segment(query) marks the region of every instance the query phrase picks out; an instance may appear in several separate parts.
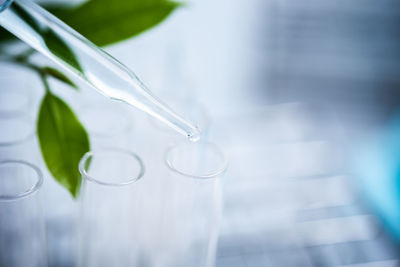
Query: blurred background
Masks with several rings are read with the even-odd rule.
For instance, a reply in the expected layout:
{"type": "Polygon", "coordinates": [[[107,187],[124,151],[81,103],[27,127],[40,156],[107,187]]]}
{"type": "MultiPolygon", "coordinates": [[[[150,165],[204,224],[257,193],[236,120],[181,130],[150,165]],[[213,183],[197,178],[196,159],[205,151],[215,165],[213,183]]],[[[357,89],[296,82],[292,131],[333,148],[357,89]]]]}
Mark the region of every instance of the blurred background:
{"type": "MultiPolygon", "coordinates": [[[[229,168],[223,179],[224,208],[216,262],[216,267],[291,266],[329,266],[380,267],[399,266],[400,218],[400,140],[400,129],[398,108],[400,103],[400,3],[395,0],[335,0],[331,1],[311,0],[300,1],[292,0],[195,0],[180,8],[159,26],[135,38],[106,48],[109,53],[134,70],[156,95],[176,109],[199,121],[207,130],[207,139],[220,145],[229,157],[229,168]]],[[[133,134],[125,137],[131,149],[142,155],[146,164],[157,160],[153,151],[163,151],[170,139],[180,138],[139,112],[127,111],[133,118],[133,134]]],[[[101,104],[105,99],[85,87],[78,93],[57,84],[57,92],[78,111],[79,117],[85,122],[84,107],[101,104]]],[[[24,77],[21,82],[38,89],[33,101],[36,111],[42,91],[39,79],[33,74],[19,67],[1,64],[1,76],[24,77]]],[[[96,127],[104,124],[103,117],[86,119],[96,127]]],[[[58,234],[65,232],[66,224],[54,230],[58,234]]]]}

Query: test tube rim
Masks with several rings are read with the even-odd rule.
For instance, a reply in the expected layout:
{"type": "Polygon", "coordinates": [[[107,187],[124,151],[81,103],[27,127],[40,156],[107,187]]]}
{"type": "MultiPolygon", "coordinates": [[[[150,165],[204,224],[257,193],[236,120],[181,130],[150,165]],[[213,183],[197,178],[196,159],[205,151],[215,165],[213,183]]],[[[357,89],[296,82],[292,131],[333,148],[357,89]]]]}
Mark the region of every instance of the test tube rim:
{"type": "Polygon", "coordinates": [[[26,134],[22,135],[22,137],[16,138],[14,140],[8,141],[0,141],[0,147],[4,147],[18,145],[23,143],[31,139],[36,135],[36,131],[28,119],[24,117],[1,117],[0,115],[0,121],[3,120],[19,120],[28,126],[29,130],[30,131],[26,134]]]}
{"type": "Polygon", "coordinates": [[[106,186],[113,186],[118,187],[130,185],[140,180],[144,176],[145,172],[145,166],[142,159],[137,154],[125,149],[115,148],[103,148],[86,152],[79,162],[79,171],[82,177],[87,180],[96,184],[106,186]],[[140,170],[134,178],[124,179],[124,181],[116,183],[106,182],[100,180],[88,174],[86,169],[85,164],[89,158],[95,156],[93,155],[109,152],[116,152],[127,155],[131,157],[136,160],[139,165],[140,170]]]}
{"type": "MultiPolygon", "coordinates": [[[[30,108],[33,104],[33,95],[31,90],[27,90],[20,88],[22,87],[18,87],[12,86],[14,87],[6,87],[1,90],[9,91],[12,95],[14,93],[20,94],[23,98],[24,102],[15,107],[14,107],[10,109],[0,109],[0,118],[4,118],[7,119],[9,118],[28,117],[29,115],[30,108]]],[[[17,77],[7,77],[9,76],[4,77],[0,76],[0,80],[2,81],[6,80],[10,81],[14,81],[17,77]]]]}
{"type": "Polygon", "coordinates": [[[24,165],[29,168],[33,170],[33,171],[36,175],[36,180],[30,188],[26,190],[21,193],[13,195],[6,195],[8,194],[2,195],[0,193],[0,202],[13,201],[25,198],[30,196],[37,192],[41,187],[43,183],[43,176],[42,172],[39,167],[33,164],[23,160],[1,160],[0,162],[0,166],[7,164],[15,164],[24,165]]]}
{"type": "Polygon", "coordinates": [[[228,166],[228,159],[226,155],[223,151],[223,150],[219,148],[219,146],[214,143],[210,142],[203,142],[199,141],[201,142],[196,142],[193,144],[201,145],[205,145],[213,147],[217,153],[221,156],[222,160],[221,166],[217,169],[211,173],[202,175],[197,175],[191,174],[181,171],[177,168],[175,167],[173,163],[169,158],[168,156],[171,151],[182,145],[188,144],[188,142],[182,142],[170,147],[165,151],[164,156],[164,161],[167,167],[172,171],[181,175],[185,177],[201,180],[208,180],[216,178],[222,174],[227,170],[228,166]]]}

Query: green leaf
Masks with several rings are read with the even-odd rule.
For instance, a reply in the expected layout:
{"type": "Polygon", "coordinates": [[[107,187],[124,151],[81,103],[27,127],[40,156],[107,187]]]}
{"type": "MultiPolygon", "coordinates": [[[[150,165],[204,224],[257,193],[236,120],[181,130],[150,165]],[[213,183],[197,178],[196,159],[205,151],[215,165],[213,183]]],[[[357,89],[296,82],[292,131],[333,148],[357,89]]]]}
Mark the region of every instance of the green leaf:
{"type": "Polygon", "coordinates": [[[0,42],[8,42],[14,40],[18,40],[15,36],[3,28],[0,27],[0,42]]]}
{"type": "Polygon", "coordinates": [[[79,72],[83,74],[83,71],[78,61],[73,52],[63,40],[53,31],[49,29],[45,29],[47,30],[41,32],[41,34],[44,40],[46,45],[51,52],[59,58],[79,72]]]}
{"type": "Polygon", "coordinates": [[[78,87],[64,74],[58,70],[54,68],[50,67],[45,67],[41,69],[45,74],[49,75],[58,80],[67,84],[76,89],[78,89],[78,87]]]}
{"type": "Polygon", "coordinates": [[[108,45],[134,36],[156,25],[166,18],[174,9],[182,4],[166,0],[116,0],[112,1],[106,0],[91,0],[75,8],[69,10],[49,9],[53,14],[58,17],[91,41],[100,46],[108,45]]]}
{"type": "Polygon", "coordinates": [[[79,162],[81,158],[90,148],[88,135],[84,128],[68,105],[48,90],[42,101],[37,124],[37,130],[40,146],[44,160],[49,170],[55,179],[69,191],[73,197],[77,197],[80,187],[81,177],[78,168],[79,162]]]}

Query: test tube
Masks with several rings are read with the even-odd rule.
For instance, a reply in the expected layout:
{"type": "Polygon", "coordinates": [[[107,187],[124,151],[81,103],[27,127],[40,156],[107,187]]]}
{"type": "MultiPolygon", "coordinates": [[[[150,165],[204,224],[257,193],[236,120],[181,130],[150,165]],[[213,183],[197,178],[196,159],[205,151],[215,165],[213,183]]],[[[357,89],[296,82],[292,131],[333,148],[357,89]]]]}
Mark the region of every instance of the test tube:
{"type": "Polygon", "coordinates": [[[9,77],[1,76],[0,81],[1,85],[0,92],[0,159],[24,159],[30,162],[37,164],[37,159],[39,156],[39,152],[35,137],[35,124],[32,116],[34,97],[32,90],[26,86],[25,82],[21,81],[16,77],[9,77]]]}
{"type": "Polygon", "coordinates": [[[48,178],[41,189],[41,193],[44,200],[44,208],[46,212],[44,215],[46,223],[46,239],[48,262],[51,265],[59,265],[63,262],[70,263],[71,259],[70,247],[74,240],[74,236],[70,230],[74,225],[70,223],[73,212],[71,205],[72,200],[67,191],[58,184],[49,174],[40,154],[39,147],[35,134],[35,124],[32,114],[34,98],[31,88],[25,86],[13,77],[9,78],[1,77],[2,88],[0,90],[0,160],[25,160],[34,164],[43,170],[43,176],[48,178]]]}
{"type": "Polygon", "coordinates": [[[0,162],[0,266],[24,267],[28,266],[37,267],[41,267],[46,266],[46,251],[44,237],[44,225],[42,212],[40,191],[43,181],[41,171],[35,166],[25,161],[11,160],[4,160],[0,162]]]}
{"type": "Polygon", "coordinates": [[[145,171],[144,165],[139,156],[128,151],[117,149],[108,149],[86,153],[80,162],[79,169],[82,176],[82,186],[79,201],[80,206],[79,227],[78,267],[101,267],[118,266],[133,267],[137,242],[137,209],[138,203],[137,196],[141,189],[139,183],[145,171]]]}
{"type": "Polygon", "coordinates": [[[159,207],[154,209],[153,214],[147,214],[147,224],[141,232],[145,234],[141,238],[141,262],[144,266],[165,267],[182,267],[186,266],[199,267],[214,267],[222,205],[220,183],[227,166],[227,161],[225,155],[216,145],[209,143],[182,143],[168,149],[165,154],[165,162],[167,166],[164,178],[165,181],[159,207]]]}
{"type": "Polygon", "coordinates": [[[18,78],[13,76],[9,77],[0,77],[0,82],[1,86],[0,91],[0,117],[5,118],[9,118],[22,117],[31,118],[33,113],[33,107],[35,99],[34,93],[28,84],[18,78]]]}
{"type": "Polygon", "coordinates": [[[39,152],[35,138],[35,131],[33,123],[25,117],[0,117],[0,159],[23,159],[34,162],[40,156],[39,152]]]}

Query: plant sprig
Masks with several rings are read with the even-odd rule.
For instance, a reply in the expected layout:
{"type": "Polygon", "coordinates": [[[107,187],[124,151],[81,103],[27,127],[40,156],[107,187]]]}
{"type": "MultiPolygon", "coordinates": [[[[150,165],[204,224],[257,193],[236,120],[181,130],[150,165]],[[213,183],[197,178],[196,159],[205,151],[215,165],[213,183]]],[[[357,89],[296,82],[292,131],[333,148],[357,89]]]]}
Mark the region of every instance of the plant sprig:
{"type": "MultiPolygon", "coordinates": [[[[90,148],[88,135],[85,129],[67,103],[53,93],[47,79],[53,78],[68,85],[75,90],[79,88],[62,71],[50,66],[41,66],[31,62],[30,57],[34,54],[35,50],[29,49],[17,55],[7,55],[2,53],[0,60],[16,63],[30,69],[39,75],[46,93],[41,103],[37,123],[37,134],[43,158],[49,171],[57,181],[69,191],[74,198],[78,197],[81,179],[78,170],[78,164],[80,159],[90,148]]],[[[104,46],[121,41],[141,33],[158,24],[181,4],[167,0],[115,0],[111,2],[107,0],[86,1],[78,7],[68,8],[64,7],[50,8],[59,17],[96,44],[104,46]]],[[[31,16],[15,1],[11,7],[30,28],[43,38],[44,43],[50,52],[72,68],[83,77],[85,72],[74,52],[60,36],[45,25],[41,23],[31,16]]],[[[13,36],[0,28],[0,47],[12,40],[16,40],[13,36]]]]}
{"type": "Polygon", "coordinates": [[[37,73],[42,82],[46,92],[40,107],[37,123],[37,133],[42,154],[48,168],[53,177],[70,192],[73,197],[76,197],[79,193],[81,178],[77,168],[80,158],[90,149],[90,145],[88,135],[85,129],[69,106],[52,92],[48,80],[50,78],[54,78],[76,89],[78,88],[69,78],[60,71],[55,68],[48,66],[40,66],[30,62],[29,57],[33,54],[30,50],[19,55],[8,57],[8,61],[15,63],[28,68],[37,73]]]}

